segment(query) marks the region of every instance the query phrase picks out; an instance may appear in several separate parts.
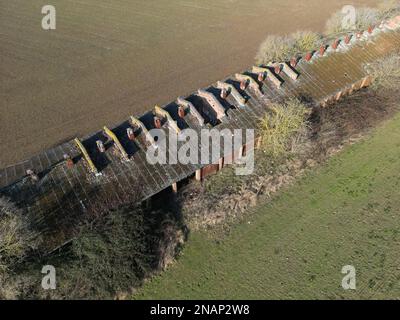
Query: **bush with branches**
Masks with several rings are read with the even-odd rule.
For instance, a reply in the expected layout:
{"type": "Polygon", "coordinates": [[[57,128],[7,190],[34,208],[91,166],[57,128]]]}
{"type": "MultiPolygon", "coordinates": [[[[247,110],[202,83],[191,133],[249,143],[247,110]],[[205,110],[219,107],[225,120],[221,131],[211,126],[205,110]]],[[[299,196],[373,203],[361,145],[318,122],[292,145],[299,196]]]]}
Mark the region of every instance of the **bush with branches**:
{"type": "Polygon", "coordinates": [[[23,260],[29,252],[37,248],[39,236],[30,229],[28,220],[19,209],[15,207],[13,203],[8,199],[4,197],[0,197],[0,272],[8,271],[7,270],[23,260]]]}
{"type": "Polygon", "coordinates": [[[310,113],[310,108],[300,101],[296,99],[291,99],[284,103],[275,103],[270,106],[271,113],[266,115],[261,119],[260,128],[262,143],[262,145],[264,152],[273,157],[279,157],[284,155],[293,147],[291,142],[297,140],[296,136],[305,132],[308,127],[308,123],[307,119],[310,113]]]}
{"type": "Polygon", "coordinates": [[[325,30],[325,35],[334,35],[343,33],[351,31],[357,31],[366,30],[370,26],[374,26],[379,25],[381,21],[390,17],[396,14],[400,14],[400,2],[397,0],[388,0],[382,2],[378,4],[377,8],[362,7],[356,9],[355,25],[351,25],[347,23],[346,14],[341,11],[336,12],[330,17],[326,23],[325,30]]]}
{"type": "Polygon", "coordinates": [[[393,90],[397,90],[400,86],[400,58],[399,53],[395,54],[392,54],[377,61],[367,66],[367,70],[369,74],[373,76],[374,80],[372,84],[372,88],[376,90],[380,89],[393,90]]]}
{"type": "Polygon", "coordinates": [[[261,45],[256,56],[256,64],[266,64],[290,60],[293,56],[317,49],[322,42],[322,36],[316,32],[308,31],[299,31],[291,35],[283,36],[270,35],[266,38],[261,45]]]}
{"type": "Polygon", "coordinates": [[[259,48],[258,52],[256,56],[256,64],[267,64],[273,62],[286,60],[286,59],[296,53],[294,46],[294,39],[288,36],[280,36],[270,35],[263,41],[259,48]]]}

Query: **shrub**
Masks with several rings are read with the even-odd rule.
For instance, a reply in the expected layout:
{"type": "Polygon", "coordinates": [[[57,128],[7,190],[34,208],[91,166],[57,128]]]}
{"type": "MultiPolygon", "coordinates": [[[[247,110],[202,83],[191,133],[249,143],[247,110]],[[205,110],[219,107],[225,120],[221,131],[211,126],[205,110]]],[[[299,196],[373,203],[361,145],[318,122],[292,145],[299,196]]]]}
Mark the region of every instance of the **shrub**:
{"type": "Polygon", "coordinates": [[[29,225],[26,217],[7,199],[3,197],[0,197],[0,271],[7,271],[12,266],[24,259],[28,252],[36,246],[38,237],[29,229],[29,225]]]}
{"type": "Polygon", "coordinates": [[[346,14],[339,11],[335,13],[330,17],[326,23],[325,30],[325,34],[329,35],[333,35],[356,30],[366,30],[370,26],[379,24],[381,17],[381,15],[378,9],[376,9],[365,7],[356,9],[356,17],[354,26],[349,25],[345,15],[346,14]]]}
{"type": "Polygon", "coordinates": [[[111,211],[94,220],[84,222],[79,226],[80,230],[73,242],[59,250],[50,254],[23,262],[8,272],[0,273],[0,299],[111,299],[122,293],[129,293],[136,287],[140,286],[145,278],[162,269],[176,256],[184,239],[184,234],[181,216],[169,211],[168,203],[163,202],[164,211],[143,209],[138,206],[132,206],[111,211]],[[57,290],[45,291],[40,288],[41,275],[40,270],[46,263],[55,266],[57,273],[57,290]]]}
{"type": "Polygon", "coordinates": [[[297,52],[297,53],[301,54],[317,49],[322,43],[322,35],[319,34],[315,32],[309,31],[298,31],[292,35],[293,40],[294,38],[295,48],[297,52]]]}
{"type": "Polygon", "coordinates": [[[267,37],[261,45],[256,56],[256,64],[268,64],[272,62],[278,62],[288,60],[295,55],[304,53],[318,48],[322,41],[322,36],[317,33],[309,31],[300,31],[288,36],[279,36],[271,35],[267,37]]]}
{"type": "Polygon", "coordinates": [[[374,81],[371,87],[376,90],[379,89],[386,89],[391,90],[398,89],[400,85],[400,57],[398,53],[397,54],[393,54],[383,58],[367,66],[367,72],[374,77],[374,81]]]}
{"type": "Polygon", "coordinates": [[[292,139],[298,134],[303,133],[308,126],[307,117],[310,109],[303,103],[296,99],[292,99],[282,104],[274,103],[270,107],[272,114],[268,114],[261,119],[260,129],[262,141],[262,146],[265,153],[275,158],[286,154],[291,144],[292,139]]]}
{"type": "MultiPolygon", "coordinates": [[[[148,245],[146,231],[144,227],[144,216],[140,211],[124,212],[119,211],[110,213],[96,222],[94,226],[84,226],[81,233],[73,243],[70,252],[70,261],[58,273],[66,280],[60,283],[58,295],[53,298],[75,298],[80,299],[91,296],[98,299],[111,298],[120,291],[129,291],[129,286],[133,287],[139,285],[141,280],[148,271],[151,261],[150,255],[151,249],[148,245]]],[[[66,255],[60,260],[64,264],[67,259],[66,255]]]]}
{"type": "Polygon", "coordinates": [[[379,12],[377,9],[367,8],[361,8],[356,10],[356,29],[359,30],[364,30],[368,29],[369,26],[379,24],[380,20],[380,17],[379,12]]]}
{"type": "Polygon", "coordinates": [[[267,64],[271,62],[283,61],[288,59],[296,53],[295,48],[294,49],[295,44],[294,39],[291,37],[286,36],[282,37],[281,36],[269,35],[263,42],[260,47],[256,56],[256,64],[267,64]]]}
{"type": "MultiPolygon", "coordinates": [[[[261,44],[255,59],[257,64],[268,64],[272,62],[276,62],[288,60],[293,56],[299,54],[303,54],[310,51],[315,50],[323,43],[323,36],[318,33],[310,31],[299,31],[291,35],[283,36],[270,35],[261,44]]],[[[349,25],[348,20],[345,13],[338,11],[331,16],[326,23],[324,35],[331,36],[357,30],[365,30],[372,25],[378,25],[382,20],[394,15],[400,13],[400,0],[386,0],[379,4],[377,8],[362,7],[356,9],[356,17],[354,26],[349,25]]]]}

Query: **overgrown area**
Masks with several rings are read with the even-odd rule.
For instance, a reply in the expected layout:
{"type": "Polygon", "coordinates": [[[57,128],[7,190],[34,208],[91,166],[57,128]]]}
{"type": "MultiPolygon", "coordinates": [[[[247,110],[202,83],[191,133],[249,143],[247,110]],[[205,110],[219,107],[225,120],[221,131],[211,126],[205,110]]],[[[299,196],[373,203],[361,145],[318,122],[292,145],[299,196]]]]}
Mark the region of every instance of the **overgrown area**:
{"type": "Polygon", "coordinates": [[[290,60],[294,56],[316,49],[322,44],[323,36],[317,33],[310,31],[300,31],[287,36],[280,36],[272,35],[268,36],[260,46],[259,50],[256,56],[256,64],[267,64],[281,61],[290,60]]]}
{"type": "Polygon", "coordinates": [[[311,108],[303,103],[296,99],[291,99],[284,103],[274,103],[269,106],[270,112],[261,119],[260,128],[260,133],[262,144],[262,149],[265,155],[274,158],[285,155],[287,152],[292,151],[296,148],[296,143],[302,136],[306,135],[308,127],[308,116],[311,112],[311,108]]]}
{"type": "Polygon", "coordinates": [[[351,31],[364,31],[371,27],[379,25],[381,21],[396,14],[400,13],[400,2],[397,0],[387,0],[379,3],[376,8],[365,7],[357,8],[355,12],[355,20],[353,25],[350,14],[352,12],[348,10],[339,11],[333,14],[326,24],[325,31],[325,35],[337,35],[351,31]]]}
{"type": "Polygon", "coordinates": [[[27,256],[36,250],[41,238],[36,232],[32,230],[28,220],[19,209],[16,208],[11,201],[4,197],[0,197],[0,277],[5,272],[17,265],[27,256]]]}
{"type": "Polygon", "coordinates": [[[186,236],[181,219],[177,214],[167,210],[161,212],[134,206],[106,212],[105,214],[95,219],[86,219],[79,228],[79,233],[74,241],[60,250],[44,256],[42,252],[31,252],[27,259],[25,254],[28,246],[27,239],[18,236],[20,226],[26,225],[14,220],[3,220],[3,224],[7,225],[7,229],[1,228],[1,233],[10,236],[1,241],[1,246],[6,249],[7,255],[2,255],[2,263],[7,266],[1,270],[0,298],[15,299],[49,298],[54,299],[112,299],[124,293],[128,293],[142,284],[143,280],[155,272],[162,270],[176,255],[186,236]],[[42,270],[43,265],[53,265],[57,272],[57,290],[46,291],[41,288],[42,270]]]}
{"type": "Polygon", "coordinates": [[[399,88],[400,86],[400,51],[396,53],[394,53],[389,56],[379,60],[372,64],[367,66],[366,67],[369,73],[374,76],[374,81],[371,87],[376,90],[381,90],[390,92],[399,88]]]}

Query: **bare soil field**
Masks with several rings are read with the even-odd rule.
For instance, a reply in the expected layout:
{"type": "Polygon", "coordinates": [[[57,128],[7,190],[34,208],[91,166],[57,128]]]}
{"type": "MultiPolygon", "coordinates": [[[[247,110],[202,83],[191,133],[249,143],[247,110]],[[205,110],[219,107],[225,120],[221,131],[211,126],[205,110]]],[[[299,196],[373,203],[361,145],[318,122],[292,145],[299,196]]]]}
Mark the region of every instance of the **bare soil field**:
{"type": "MultiPolygon", "coordinates": [[[[252,64],[255,53],[262,40],[269,34],[283,34],[302,29],[321,30],[330,14],[349,2],[342,0],[331,1],[313,0],[254,0],[250,1],[228,0],[157,0],[115,0],[111,1],[87,0],[52,0],[57,12],[57,30],[45,31],[41,28],[41,8],[49,1],[9,0],[0,0],[0,135],[2,139],[0,151],[0,167],[10,164],[69,138],[86,134],[106,124],[116,123],[131,114],[140,114],[157,103],[162,104],[234,72],[242,70],[252,64]]],[[[379,1],[372,0],[352,0],[353,5],[373,5],[379,1]]]]}

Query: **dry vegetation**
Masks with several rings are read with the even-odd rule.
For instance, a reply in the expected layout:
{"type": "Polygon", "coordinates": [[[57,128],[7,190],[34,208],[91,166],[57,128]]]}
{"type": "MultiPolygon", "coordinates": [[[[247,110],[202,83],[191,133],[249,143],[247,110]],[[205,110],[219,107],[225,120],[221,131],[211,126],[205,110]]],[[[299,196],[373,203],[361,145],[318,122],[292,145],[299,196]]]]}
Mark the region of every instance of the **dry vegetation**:
{"type": "Polygon", "coordinates": [[[285,36],[269,35],[261,44],[255,58],[257,64],[268,64],[272,62],[286,61],[294,56],[301,55],[314,50],[317,50],[326,38],[352,31],[365,30],[369,27],[378,25],[383,20],[396,14],[400,13],[400,1],[396,0],[389,0],[381,2],[376,8],[363,7],[356,9],[356,18],[355,25],[351,26],[347,23],[342,23],[346,21],[345,14],[341,11],[334,13],[326,23],[324,35],[316,32],[308,31],[301,31],[285,36]]]}
{"type": "Polygon", "coordinates": [[[400,88],[400,58],[399,53],[396,53],[379,60],[374,63],[367,66],[368,72],[374,77],[374,81],[371,87],[377,90],[394,90],[400,88]]]}
{"type": "Polygon", "coordinates": [[[318,47],[322,42],[322,37],[317,33],[309,31],[299,31],[291,35],[283,36],[269,35],[260,46],[259,50],[256,56],[256,63],[261,64],[268,64],[272,62],[276,62],[288,60],[294,56],[313,50],[318,47]]]}
{"type": "Polygon", "coordinates": [[[335,35],[343,33],[350,31],[362,30],[366,30],[370,26],[378,24],[380,22],[380,18],[379,11],[373,8],[363,8],[365,7],[356,9],[356,19],[354,27],[346,24],[347,23],[343,23],[345,16],[341,11],[335,12],[327,22],[325,28],[325,34],[329,36],[330,35],[335,35]]]}
{"type": "Polygon", "coordinates": [[[267,64],[271,62],[278,61],[283,61],[287,59],[295,53],[293,43],[293,39],[287,36],[283,37],[278,36],[274,35],[269,35],[263,42],[260,46],[259,50],[256,56],[256,63],[261,64],[267,64]]]}
{"type": "Polygon", "coordinates": [[[168,211],[146,210],[136,206],[125,207],[117,210],[109,210],[94,219],[87,217],[80,225],[78,234],[74,240],[58,250],[48,253],[34,247],[35,243],[28,231],[29,221],[22,218],[9,202],[2,199],[1,207],[0,233],[2,237],[0,241],[1,264],[0,277],[0,299],[50,299],[111,299],[124,292],[129,293],[133,289],[141,285],[143,280],[153,273],[164,269],[176,254],[185,238],[183,225],[179,216],[168,211]],[[49,264],[55,266],[57,273],[57,290],[45,291],[40,288],[42,266],[49,264]]]}
{"type": "Polygon", "coordinates": [[[323,40],[321,35],[315,32],[309,31],[299,31],[295,33],[292,36],[294,40],[295,50],[300,54],[314,50],[319,47],[322,43],[322,39],[323,40]]]}
{"type": "Polygon", "coordinates": [[[28,220],[23,215],[9,200],[3,197],[0,197],[0,273],[5,272],[23,260],[31,251],[36,249],[39,241],[37,234],[30,229],[28,220]]]}
{"type": "Polygon", "coordinates": [[[355,25],[351,26],[346,23],[343,23],[345,17],[345,13],[339,11],[333,14],[326,24],[325,31],[325,35],[334,35],[344,33],[350,31],[357,31],[366,30],[370,26],[376,26],[383,20],[400,12],[400,2],[397,0],[388,0],[382,2],[378,4],[377,8],[362,7],[356,9],[356,18],[355,25]]]}
{"type": "Polygon", "coordinates": [[[294,147],[293,142],[298,139],[297,135],[303,135],[307,130],[307,117],[310,113],[310,108],[298,100],[293,99],[281,104],[275,103],[270,106],[271,114],[268,114],[261,119],[260,130],[263,148],[265,153],[273,157],[278,157],[283,155],[290,150],[289,146],[294,147]]]}

